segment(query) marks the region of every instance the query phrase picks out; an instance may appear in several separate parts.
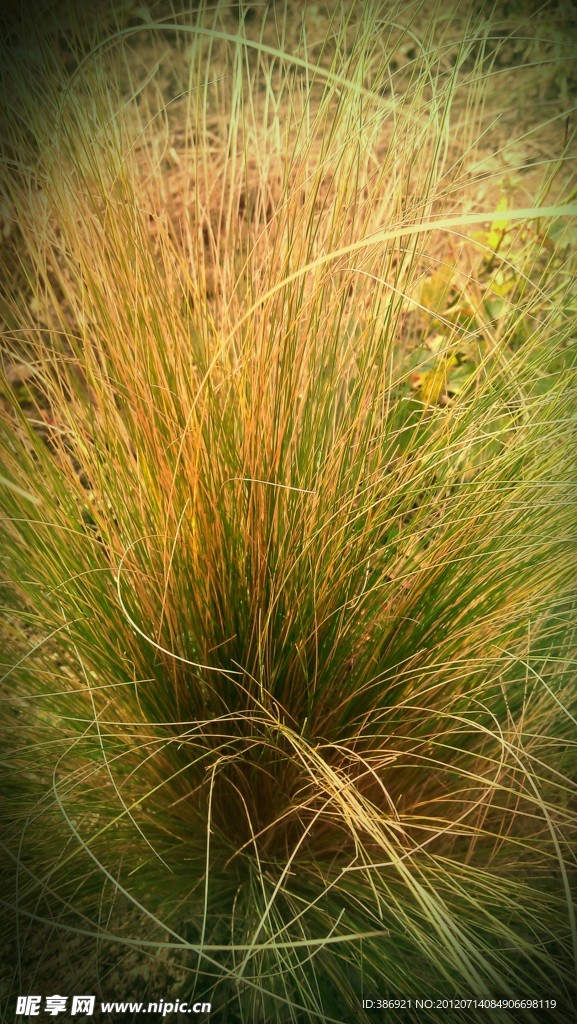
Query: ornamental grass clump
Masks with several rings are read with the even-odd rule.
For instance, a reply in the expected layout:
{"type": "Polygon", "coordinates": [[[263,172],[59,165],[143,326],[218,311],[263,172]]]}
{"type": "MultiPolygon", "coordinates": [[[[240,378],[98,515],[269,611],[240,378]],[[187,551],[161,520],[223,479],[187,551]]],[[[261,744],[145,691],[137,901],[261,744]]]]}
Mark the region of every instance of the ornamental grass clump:
{"type": "MultiPolygon", "coordinates": [[[[491,87],[501,72],[519,80],[499,55],[513,38],[535,74],[550,71],[550,48],[526,54],[528,35],[485,9],[457,29],[438,7],[414,17],[392,4],[339,6],[317,28],[281,13],[198,11],[157,21],[144,7],[128,22],[69,23],[66,61],[47,30],[3,60],[2,261],[2,466],[4,809],[2,893],[8,1004],[21,991],[94,991],[106,998],[189,998],[211,1002],[214,1020],[228,1022],[364,1021],[363,997],[556,998],[559,1023],[571,1021],[577,951],[575,911],[575,451],[574,128],[556,110],[548,116],[558,146],[527,175],[522,138],[498,174],[495,162],[515,142],[492,137],[491,87]]],[[[453,1008],[451,1021],[486,1020],[485,1011],[453,1008]]],[[[544,1020],[544,1009],[532,1008],[523,1020],[544,1020]]]]}

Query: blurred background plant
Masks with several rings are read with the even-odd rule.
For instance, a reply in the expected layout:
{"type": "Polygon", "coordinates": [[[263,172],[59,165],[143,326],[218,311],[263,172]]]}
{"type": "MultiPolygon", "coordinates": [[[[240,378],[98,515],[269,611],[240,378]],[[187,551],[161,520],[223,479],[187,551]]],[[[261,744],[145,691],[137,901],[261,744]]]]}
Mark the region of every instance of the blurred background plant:
{"type": "MultiPolygon", "coordinates": [[[[188,996],[211,1000],[217,1021],[364,1020],[362,996],[556,997],[559,1021],[572,1021],[577,939],[572,890],[575,878],[575,151],[570,102],[574,51],[561,8],[449,11],[443,6],[390,3],[284,6],[54,7],[34,25],[12,21],[1,66],[4,111],[1,198],[3,670],[2,677],[5,996],[83,986],[108,998],[188,996]]],[[[455,1021],[487,1018],[464,1009],[455,1021]]]]}

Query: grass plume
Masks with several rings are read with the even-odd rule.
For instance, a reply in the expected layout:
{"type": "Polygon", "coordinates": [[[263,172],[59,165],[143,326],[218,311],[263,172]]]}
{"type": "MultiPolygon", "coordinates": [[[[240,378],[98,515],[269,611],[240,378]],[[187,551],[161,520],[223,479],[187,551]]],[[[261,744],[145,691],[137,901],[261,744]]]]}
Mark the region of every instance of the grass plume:
{"type": "MultiPolygon", "coordinates": [[[[320,37],[283,10],[250,19],[241,4],[236,28],[220,7],[120,23],[112,8],[89,38],[69,8],[67,68],[47,30],[2,63],[5,121],[0,187],[5,225],[2,259],[2,528],[5,664],[3,668],[5,933],[19,955],[6,992],[17,990],[25,948],[39,922],[86,948],[84,981],[103,988],[120,955],[179,965],[181,992],[209,999],[222,1021],[364,1020],[361,998],[385,991],[392,996],[556,997],[569,1023],[576,971],[575,872],[575,372],[574,131],[560,112],[550,116],[559,146],[525,184],[496,184],[483,148],[494,127],[487,99],[507,44],[531,49],[521,16],[508,22],[486,7],[453,31],[439,3],[429,11],[390,4],[332,6],[320,37]],[[172,48],[172,96],[160,84],[164,46],[172,48]],[[393,72],[389,56],[405,46],[406,66],[393,72]]],[[[546,78],[553,53],[546,31],[532,61],[546,78]]],[[[486,1019],[464,1009],[454,1021],[486,1019]]]]}

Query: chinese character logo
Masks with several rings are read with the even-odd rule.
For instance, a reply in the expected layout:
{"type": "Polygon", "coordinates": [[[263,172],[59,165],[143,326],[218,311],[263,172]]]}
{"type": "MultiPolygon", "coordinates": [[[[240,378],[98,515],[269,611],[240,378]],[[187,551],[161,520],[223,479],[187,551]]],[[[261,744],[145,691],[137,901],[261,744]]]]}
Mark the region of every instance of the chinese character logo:
{"type": "Polygon", "coordinates": [[[55,1016],[66,1011],[67,1001],[67,996],[54,995],[45,998],[45,1012],[53,1016],[55,1016]]]}
{"type": "Polygon", "coordinates": [[[74,996],[72,1002],[71,1013],[74,1014],[92,1015],[94,1010],[95,1000],[95,996],[74,996]]]}
{"type": "Polygon", "coordinates": [[[41,996],[24,996],[22,995],[17,998],[16,1015],[34,1016],[38,1015],[41,1002],[41,996]]]}

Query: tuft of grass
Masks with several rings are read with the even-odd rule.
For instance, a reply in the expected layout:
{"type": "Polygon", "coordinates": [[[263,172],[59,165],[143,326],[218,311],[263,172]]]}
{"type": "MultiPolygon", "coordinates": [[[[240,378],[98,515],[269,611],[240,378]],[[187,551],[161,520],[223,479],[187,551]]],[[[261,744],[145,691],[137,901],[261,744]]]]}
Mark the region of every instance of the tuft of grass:
{"type": "MultiPolygon", "coordinates": [[[[73,11],[3,59],[1,439],[4,664],[2,673],[4,936],[13,953],[4,996],[35,989],[81,982],[108,999],[145,994],[208,1000],[222,1022],[365,1021],[362,998],[557,999],[557,1021],[571,1021],[577,958],[575,910],[575,446],[575,150],[565,100],[516,138],[497,136],[490,105],[498,75],[525,89],[525,57],[539,96],[567,69],[566,39],[486,8],[452,23],[439,2],[424,9],[391,4],[333,5],[324,16],[244,7],[164,14],[152,5],[123,20],[113,8],[87,31],[73,11]],[[559,145],[545,160],[532,161],[522,146],[549,122],[559,145]],[[29,960],[40,929],[46,952],[29,960]],[[61,947],[73,950],[65,973],[61,947]]],[[[486,1010],[462,1008],[450,1020],[485,1021],[486,1010]]],[[[544,1019],[534,1002],[523,1019],[544,1019]]]]}

